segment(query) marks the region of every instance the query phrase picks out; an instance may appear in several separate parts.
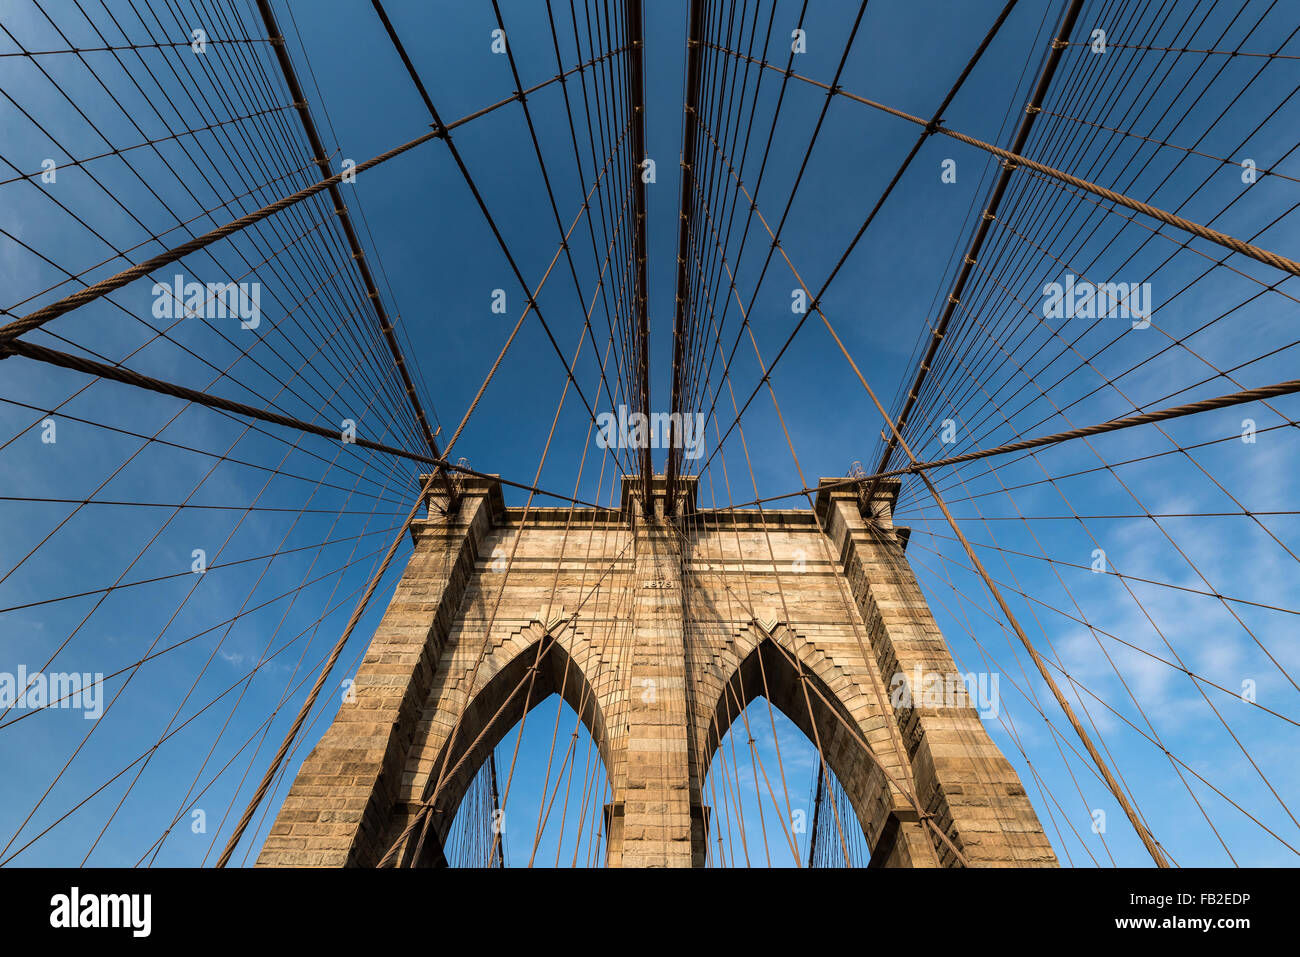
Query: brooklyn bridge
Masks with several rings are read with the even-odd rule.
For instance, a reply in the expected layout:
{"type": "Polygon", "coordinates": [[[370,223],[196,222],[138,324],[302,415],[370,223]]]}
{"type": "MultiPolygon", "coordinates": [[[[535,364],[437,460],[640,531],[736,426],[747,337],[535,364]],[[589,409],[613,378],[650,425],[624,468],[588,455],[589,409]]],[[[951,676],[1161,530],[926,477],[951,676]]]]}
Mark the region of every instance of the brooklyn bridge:
{"type": "Polygon", "coordinates": [[[1297,864],[1300,722],[1299,400],[1300,10],[1279,0],[492,0],[438,5],[402,0],[14,0],[0,15],[0,866],[275,867],[1169,867],[1297,864]]]}

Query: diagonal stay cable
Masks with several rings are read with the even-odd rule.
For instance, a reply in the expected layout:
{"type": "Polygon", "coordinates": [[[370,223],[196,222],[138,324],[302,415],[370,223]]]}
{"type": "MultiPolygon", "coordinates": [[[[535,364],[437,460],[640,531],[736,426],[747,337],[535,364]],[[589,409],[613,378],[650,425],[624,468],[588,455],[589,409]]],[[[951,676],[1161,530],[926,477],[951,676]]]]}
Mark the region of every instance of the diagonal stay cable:
{"type": "MultiPolygon", "coordinates": [[[[340,172],[213,230],[21,317],[0,328],[0,352],[10,347],[17,337],[147,275],[151,272],[181,259],[247,227],[270,217],[341,182],[345,174],[340,172]]],[[[522,95],[534,92],[565,77],[568,73],[560,74],[445,125],[439,124],[437,128],[356,165],[348,172],[358,174],[381,164],[431,140],[449,136],[450,131],[513,102],[522,95]]],[[[617,50],[567,71],[571,73],[598,60],[614,56],[617,50]]]]}
{"type": "MultiPolygon", "coordinates": [[[[341,437],[339,431],[205,393],[128,370],[39,346],[22,340],[15,340],[6,347],[8,353],[139,387],[214,408],[329,438],[338,441],[341,437]]],[[[351,444],[449,470],[479,477],[495,477],[446,460],[411,452],[358,436],[351,444]]],[[[502,484],[569,501],[567,496],[501,479],[502,484]]],[[[598,508],[595,504],[579,501],[575,504],[598,508]]]]}
{"type": "MultiPolygon", "coordinates": [[[[938,107],[922,133],[876,201],[852,240],[809,304],[812,308],[824,297],[830,285],[887,200],[926,140],[940,128],[943,113],[958,94],[1009,15],[1015,0],[1011,0],[993,23],[938,107]]],[[[744,187],[738,173],[702,118],[700,124],[737,181],[737,185],[753,206],[754,199],[744,187]]],[[[811,307],[791,333],[785,345],[796,336],[811,311],[811,307]]],[[[762,387],[761,381],[741,408],[742,415],[762,387]]],[[[768,375],[786,350],[784,345],[777,353],[768,369],[768,375]]],[[[765,61],[759,61],[750,56],[743,56],[744,61],[765,65],[765,61]]],[[[788,69],[783,71],[778,70],[783,76],[794,77],[799,76],[788,69]]],[[[720,441],[725,441],[731,431],[730,426],[720,441]]],[[[699,471],[707,467],[712,458],[712,454],[699,471]]]]}
{"type": "MultiPolygon", "coordinates": [[[[427,91],[385,11],[379,0],[372,0],[373,5],[434,122],[434,132],[440,131],[456,164],[508,262],[533,311],[537,316],[556,354],[567,369],[567,361],[529,288],[528,284],[501,233],[450,134],[450,129],[445,127],[427,91]]],[[[596,414],[592,405],[570,371],[568,377],[591,418],[595,420],[596,414]]],[[[511,99],[520,98],[525,94],[521,92],[511,99]]]]}

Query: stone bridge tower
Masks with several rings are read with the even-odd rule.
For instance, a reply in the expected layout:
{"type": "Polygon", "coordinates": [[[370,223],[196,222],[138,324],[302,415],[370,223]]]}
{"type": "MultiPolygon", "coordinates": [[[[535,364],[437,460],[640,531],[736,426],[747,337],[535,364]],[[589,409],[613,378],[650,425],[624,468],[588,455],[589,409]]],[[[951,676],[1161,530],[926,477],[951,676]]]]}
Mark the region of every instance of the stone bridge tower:
{"type": "Polygon", "coordinates": [[[654,480],[652,509],[643,509],[639,480],[625,478],[619,510],[507,509],[495,480],[465,478],[460,506],[449,516],[434,508],[412,527],[415,549],[356,676],[354,692],[302,766],[259,856],[259,866],[375,866],[385,859],[403,865],[435,865],[461,798],[484,759],[527,710],[557,692],[571,705],[593,736],[610,777],[604,839],[609,866],[704,866],[711,814],[703,789],[709,762],[731,723],[756,696],[764,695],[812,739],[849,796],[877,867],[1054,866],[1057,861],[1016,773],[989,737],[971,703],[890,696],[897,675],[955,676],[957,669],[903,554],[909,531],[891,523],[898,480],[880,482],[868,503],[854,483],[823,478],[813,510],[710,510],[696,508],[694,480],[686,478],[673,515],[665,517],[665,480],[654,480]]]}

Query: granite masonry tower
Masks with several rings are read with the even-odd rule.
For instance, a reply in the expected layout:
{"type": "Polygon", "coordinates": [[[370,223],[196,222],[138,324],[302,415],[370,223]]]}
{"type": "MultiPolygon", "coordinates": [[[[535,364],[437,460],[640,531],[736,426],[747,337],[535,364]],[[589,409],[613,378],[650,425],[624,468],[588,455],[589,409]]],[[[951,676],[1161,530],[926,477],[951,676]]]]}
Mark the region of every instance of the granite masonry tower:
{"type": "Polygon", "coordinates": [[[703,790],[708,766],[731,722],[756,696],[765,696],[812,740],[849,797],[877,867],[1054,866],[1057,862],[1016,772],[992,742],[970,700],[897,693],[918,675],[932,676],[940,687],[962,687],[954,661],[903,555],[909,532],[891,522],[898,480],[880,481],[868,502],[858,483],[823,478],[812,509],[699,509],[694,479],[680,479],[675,507],[665,516],[668,489],[662,476],[650,481],[651,507],[643,507],[643,482],[625,476],[620,509],[506,508],[496,480],[465,478],[460,503],[449,515],[438,504],[413,526],[414,550],[356,676],[352,694],[301,767],[259,856],[260,866],[430,866],[443,862],[442,843],[469,783],[493,748],[527,711],[554,693],[562,695],[591,732],[609,775],[602,836],[607,866],[705,866],[712,813],[703,790]]]}

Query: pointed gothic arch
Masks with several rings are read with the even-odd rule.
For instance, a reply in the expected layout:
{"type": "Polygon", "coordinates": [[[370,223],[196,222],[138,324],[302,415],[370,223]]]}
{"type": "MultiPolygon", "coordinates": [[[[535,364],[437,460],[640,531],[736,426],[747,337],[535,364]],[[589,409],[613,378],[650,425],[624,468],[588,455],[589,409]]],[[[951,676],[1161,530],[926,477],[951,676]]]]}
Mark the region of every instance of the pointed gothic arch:
{"type": "Polygon", "coordinates": [[[824,759],[829,770],[843,785],[866,840],[873,851],[882,848],[891,826],[890,813],[893,806],[889,782],[877,759],[869,755],[853,729],[866,740],[879,736],[884,721],[894,719],[863,695],[852,708],[831,684],[841,684],[833,677],[834,663],[783,623],[769,627],[757,626],[737,633],[735,646],[745,654],[733,662],[729,677],[720,686],[703,736],[704,769],[708,772],[728,731],[752,702],[764,697],[803,733],[824,759]]]}
{"type": "Polygon", "coordinates": [[[502,640],[488,643],[487,649],[449,646],[450,661],[436,675],[424,709],[416,742],[407,761],[400,802],[384,843],[388,848],[396,844],[425,801],[433,800],[424,832],[423,843],[413,835],[404,841],[396,862],[403,866],[438,866],[442,847],[465,794],[476,774],[500,741],[533,709],[557,694],[579,718],[595,742],[608,778],[611,766],[611,749],[603,707],[581,663],[594,652],[584,636],[565,622],[556,622],[548,629],[537,619],[502,640]],[[474,671],[472,657],[482,652],[472,692],[466,700],[463,688],[474,671]]]}

